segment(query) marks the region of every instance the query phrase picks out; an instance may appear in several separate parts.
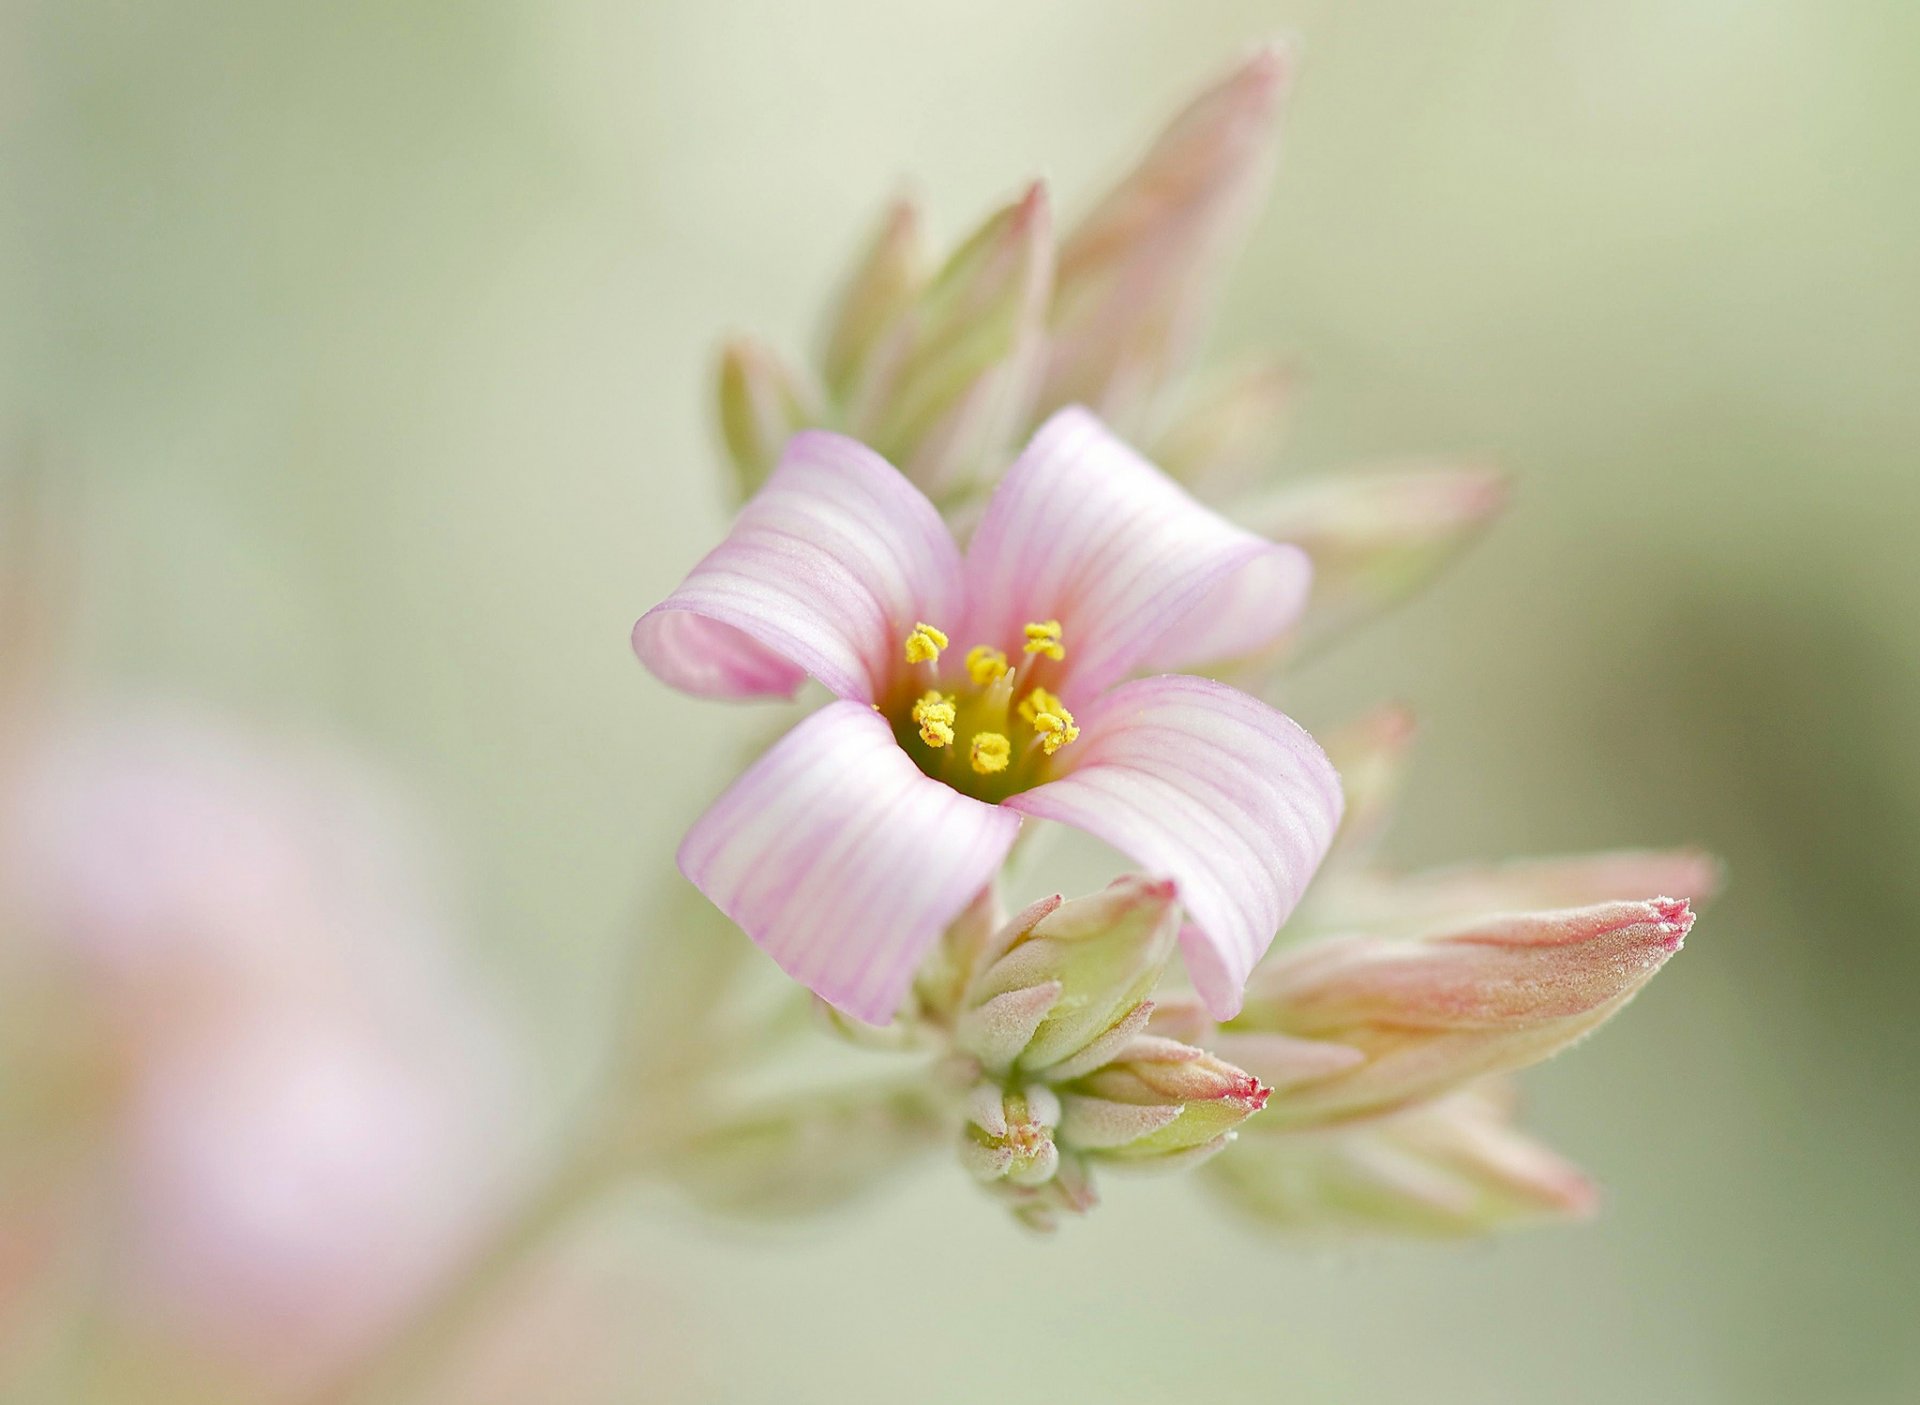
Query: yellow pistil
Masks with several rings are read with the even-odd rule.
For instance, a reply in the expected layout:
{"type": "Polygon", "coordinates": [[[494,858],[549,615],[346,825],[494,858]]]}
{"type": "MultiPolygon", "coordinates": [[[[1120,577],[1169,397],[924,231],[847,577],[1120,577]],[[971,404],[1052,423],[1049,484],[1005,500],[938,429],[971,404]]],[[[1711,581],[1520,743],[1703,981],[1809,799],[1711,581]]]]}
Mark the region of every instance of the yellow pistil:
{"type": "Polygon", "coordinates": [[[980,775],[991,775],[1005,770],[1009,764],[1011,756],[1011,745],[1007,737],[997,732],[981,732],[975,734],[971,740],[969,760],[973,770],[980,775]]]}
{"type": "Polygon", "coordinates": [[[1040,738],[1042,748],[1046,755],[1051,756],[1077,739],[1080,733],[1071,713],[1063,707],[1038,712],[1033,719],[1033,725],[1040,738]]]}
{"type": "Polygon", "coordinates": [[[953,725],[957,715],[954,703],[936,691],[929,691],[913,704],[912,719],[919,728],[921,738],[928,745],[936,748],[948,746],[954,741],[953,725]]]}
{"type": "Polygon", "coordinates": [[[1037,725],[1037,717],[1044,712],[1058,716],[1071,717],[1057,696],[1042,687],[1034,687],[1018,705],[1019,716],[1030,725],[1037,725]]]}
{"type": "Polygon", "coordinates": [[[1055,661],[1062,661],[1065,655],[1061,623],[1056,619],[1036,623],[1030,622],[1024,626],[1025,642],[1023,647],[1026,654],[1041,654],[1055,661]]]}
{"type": "Polygon", "coordinates": [[[938,629],[924,622],[917,622],[905,640],[904,649],[906,661],[911,664],[937,662],[941,651],[949,645],[948,636],[938,629]]]}
{"type": "Polygon", "coordinates": [[[992,683],[1007,673],[1008,667],[1005,653],[989,646],[981,645],[970,649],[966,656],[966,667],[969,677],[975,685],[983,687],[992,683]]]}

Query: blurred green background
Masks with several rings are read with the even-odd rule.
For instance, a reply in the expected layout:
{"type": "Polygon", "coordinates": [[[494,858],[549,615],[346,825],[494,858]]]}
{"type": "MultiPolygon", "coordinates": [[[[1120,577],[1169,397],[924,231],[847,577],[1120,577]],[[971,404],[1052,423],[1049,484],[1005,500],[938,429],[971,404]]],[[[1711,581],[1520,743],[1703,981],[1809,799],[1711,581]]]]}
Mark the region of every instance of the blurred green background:
{"type": "Polygon", "coordinates": [[[1395,857],[1409,862],[1691,841],[1727,855],[1733,883],[1669,971],[1598,1041],[1530,1078],[1531,1121],[1608,1187],[1600,1221],[1462,1250],[1388,1247],[1300,1257],[1227,1223],[1176,1181],[1116,1183],[1101,1214],[1044,1244],[1021,1237],[946,1167],[835,1223],[766,1237],[713,1230],[668,1200],[615,1208],[589,1232],[629,1241],[652,1280],[631,1329],[660,1343],[654,1397],[721,1401],[1902,1401],[1920,1398],[1920,1121],[1917,1117],[1920,524],[1920,8],[1897,0],[1557,0],[942,4],[572,0],[315,4],[8,0],[0,46],[0,422],[78,482],[86,523],[84,657],[102,686],[192,692],[246,713],[342,730],[418,789],[463,854],[477,958],[514,999],[558,1101],[584,1078],[638,898],[738,744],[742,717],[669,695],[630,660],[625,631],[719,531],[723,510],[705,395],[719,335],[751,327],[796,348],[850,245],[909,177],[951,235],[1037,172],[1076,210],[1192,88],[1262,35],[1296,32],[1306,56],[1276,195],[1237,273],[1217,348],[1290,347],[1313,373],[1292,468],[1419,450],[1488,451],[1518,477],[1508,521],[1429,595],[1301,676],[1288,705],[1313,726],[1385,697],[1413,703],[1425,730],[1395,857]]]}

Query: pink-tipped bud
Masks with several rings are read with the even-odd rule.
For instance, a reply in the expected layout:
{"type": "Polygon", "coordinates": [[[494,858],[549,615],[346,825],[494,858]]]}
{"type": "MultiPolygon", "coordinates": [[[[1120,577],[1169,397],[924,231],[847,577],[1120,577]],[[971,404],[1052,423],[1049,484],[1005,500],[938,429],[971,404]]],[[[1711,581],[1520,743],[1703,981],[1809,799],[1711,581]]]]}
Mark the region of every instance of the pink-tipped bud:
{"type": "Polygon", "coordinates": [[[1235,509],[1235,517],[1270,539],[1298,545],[1308,553],[1314,564],[1314,591],[1298,634],[1302,642],[1315,642],[1361,622],[1416,591],[1469,543],[1506,505],[1506,478],[1491,468],[1469,465],[1419,465],[1343,474],[1293,483],[1235,509]]]}
{"type": "Polygon", "coordinates": [[[1436,1237],[1467,1237],[1530,1223],[1583,1218],[1593,1212],[1596,1192],[1582,1172],[1509,1125],[1500,1101],[1475,1089],[1387,1118],[1350,1127],[1247,1138],[1207,1167],[1206,1182],[1235,1208],[1270,1227],[1308,1236],[1374,1233],[1436,1237]]]}
{"type": "Polygon", "coordinates": [[[1292,63],[1283,48],[1264,47],[1177,115],[1137,165],[1095,207],[1063,243],[1051,322],[1052,339],[1040,413],[1073,403],[1086,404],[1123,429],[1138,426],[1157,392],[1185,366],[1205,326],[1227,264],[1264,190],[1276,145],[1277,119],[1292,63]]]}
{"type": "Polygon", "coordinates": [[[751,496],[765,481],[790,437],[797,431],[822,422],[816,395],[800,376],[772,350],[752,340],[736,339],[723,347],[718,376],[718,408],[721,437],[734,472],[737,495],[743,500],[751,496]]]}
{"type": "Polygon", "coordinates": [[[1624,1005],[1677,951],[1694,918],[1685,901],[1658,900],[1489,918],[1463,931],[1407,942],[1350,937],[1291,952],[1263,969],[1235,1026],[1342,1045],[1362,1052],[1364,1063],[1292,1090],[1276,1104],[1273,1125],[1321,1122],[1380,1112],[1446,1092],[1482,1075],[1518,1069],[1546,1058],[1594,1029],[1624,1005]]]}
{"type": "Polygon", "coordinates": [[[1037,360],[1054,268],[1051,210],[1044,187],[1036,183],[1017,201],[994,214],[955,253],[873,347],[859,385],[848,390],[846,426],[933,496],[951,495],[967,488],[1029,413],[1036,383],[1037,360]]]}
{"type": "Polygon", "coordinates": [[[1064,1144],[1093,1156],[1160,1167],[1184,1166],[1222,1150],[1238,1126],[1266,1105],[1271,1090],[1244,1070],[1198,1048],[1156,1036],[1137,1037],[1115,1060],[1061,1089],[1063,1115],[1058,1135],[1064,1144]]]}

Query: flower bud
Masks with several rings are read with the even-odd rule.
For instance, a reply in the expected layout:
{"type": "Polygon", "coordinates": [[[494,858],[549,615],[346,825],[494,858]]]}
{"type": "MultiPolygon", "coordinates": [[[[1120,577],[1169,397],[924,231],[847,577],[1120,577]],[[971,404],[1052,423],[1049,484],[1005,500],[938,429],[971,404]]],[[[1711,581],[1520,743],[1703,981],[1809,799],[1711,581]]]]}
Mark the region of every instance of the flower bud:
{"type": "Polygon", "coordinates": [[[1052,1179],[1061,1161],[1053,1134],[1063,1115],[1058,1097],[1044,1084],[1009,1090],[991,1082],[975,1086],[968,1098],[968,1118],[959,1152],[964,1166],[980,1181],[1006,1180],[1019,1187],[1038,1186],[1052,1179]]]}
{"type": "Polygon", "coordinates": [[[984,1188],[1007,1207],[1016,1219],[1028,1228],[1045,1234],[1056,1229],[1061,1216],[1084,1216],[1097,1205],[1098,1201],[1086,1159],[1069,1150],[1061,1149],[1053,1175],[1042,1183],[1021,1184],[1008,1177],[983,1182],[984,1188]]]}
{"type": "Polygon", "coordinates": [[[1115,1060],[1061,1088],[1062,1115],[1057,1135],[1064,1146],[1107,1159],[1166,1167],[1183,1166],[1210,1156],[1226,1145],[1234,1129],[1266,1104],[1270,1090],[1250,1074],[1198,1048],[1153,1035],[1137,1037],[1115,1060]]]}
{"type": "Polygon", "coordinates": [[[919,295],[928,275],[928,254],[920,211],[910,200],[901,199],[890,206],[879,229],[841,291],[828,322],[822,369],[828,394],[839,404],[847,401],[869,369],[872,355],[882,337],[919,295]]]}
{"type": "Polygon", "coordinates": [[[851,392],[845,411],[849,431],[879,452],[935,498],[965,489],[1027,415],[1031,404],[1038,351],[1053,268],[1051,215],[1043,186],[1035,183],[1019,201],[994,214],[953,256],[871,350],[869,371],[851,392]]]}
{"type": "Polygon", "coordinates": [[[1235,508],[1234,518],[1267,538],[1300,546],[1313,559],[1314,585],[1306,614],[1297,631],[1300,643],[1315,643],[1361,622],[1414,592],[1456,555],[1503,508],[1507,493],[1505,477],[1485,467],[1438,465],[1349,473],[1291,484],[1235,508]]]}
{"type": "Polygon", "coordinates": [[[1207,1166],[1205,1182],[1235,1209],[1270,1227],[1297,1234],[1383,1233],[1463,1238],[1540,1220],[1583,1218],[1592,1213],[1596,1196],[1590,1182],[1573,1166],[1510,1126],[1501,1100],[1477,1088],[1387,1118],[1354,1126],[1247,1138],[1207,1166]]]}
{"type": "Polygon", "coordinates": [[[1240,493],[1271,468],[1280,451],[1297,388],[1297,374],[1285,363],[1264,360],[1185,397],[1179,414],[1154,442],[1148,457],[1170,475],[1185,483],[1203,498],[1216,500],[1240,493]]]}
{"type": "Polygon", "coordinates": [[[1051,337],[1040,414],[1073,403],[1085,403],[1123,432],[1139,428],[1155,394],[1184,367],[1198,340],[1227,262],[1264,188],[1276,142],[1276,117],[1289,78],[1290,58],[1278,47],[1266,47],[1177,115],[1136,167],[1102,199],[1063,243],[1050,323],[1051,337]]]}
{"type": "Polygon", "coordinates": [[[1267,1127],[1337,1120],[1385,1111],[1438,1095],[1485,1074],[1514,1070],[1540,1061],[1585,1035],[1622,1007],[1677,951],[1694,918],[1686,903],[1664,900],[1621,902],[1571,910],[1488,918],[1466,931],[1399,943],[1359,937],[1321,943],[1289,953],[1261,970],[1233,1030],[1266,1031],[1358,1049],[1365,1060],[1327,1078],[1290,1089],[1276,1104],[1267,1127]]]}
{"type": "Polygon", "coordinates": [[[723,347],[718,379],[719,423],[723,442],[733,469],[737,495],[742,501],[758,490],[772,470],[789,438],[797,431],[821,422],[814,395],[797,373],[770,349],[752,340],[736,339],[723,347]]]}
{"type": "MultiPolygon", "coordinates": [[[[1083,1054],[1129,1020],[1145,1023],[1134,1013],[1155,987],[1173,951],[1179,927],[1175,887],[1171,882],[1130,875],[1091,895],[1055,904],[1027,923],[974,981],[966,994],[965,1033],[991,1024],[1008,1032],[995,1041],[962,1038],[961,1047],[978,1055],[990,1070],[1016,1066],[1026,1073],[1043,1073],[1083,1054]],[[1032,1017],[1030,1024],[982,1020],[986,1011],[1032,1017]]],[[[1109,1057],[1124,1040],[1100,1045],[1109,1057]]]]}
{"type": "Polygon", "coordinates": [[[692,1140],[673,1160],[669,1171],[692,1198],[712,1211],[755,1217],[788,1217],[836,1207],[868,1192],[938,1144],[945,1124],[928,1089],[910,1087],[835,1091],[796,1095],[779,1103],[726,1120],[692,1140]]]}

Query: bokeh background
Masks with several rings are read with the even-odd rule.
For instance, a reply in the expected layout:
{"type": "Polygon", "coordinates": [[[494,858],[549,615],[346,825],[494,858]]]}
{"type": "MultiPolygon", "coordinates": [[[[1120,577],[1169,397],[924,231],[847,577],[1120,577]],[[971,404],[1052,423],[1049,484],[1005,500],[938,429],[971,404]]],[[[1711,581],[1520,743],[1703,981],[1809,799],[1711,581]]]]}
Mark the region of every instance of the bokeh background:
{"type": "Polygon", "coordinates": [[[1416,707],[1424,734],[1394,857],[1407,861],[1696,842],[1727,856],[1732,882],[1672,967],[1601,1039],[1529,1077],[1531,1121],[1608,1187],[1600,1221],[1465,1249],[1396,1246],[1302,1256],[1247,1234],[1172,1181],[1115,1184],[1100,1215],[1043,1244],[1020,1236],[944,1166],[829,1224],[765,1235],[719,1230],[659,1196],[613,1207],[581,1232],[642,1266],[622,1321],[657,1364],[633,1398],[666,1401],[1901,1401],[1920,1397],[1919,743],[1920,9],[1896,0],[1367,0],[1174,4],[436,0],[323,4],[8,0],[0,36],[0,425],[54,465],[83,511],[81,663],[100,689],[187,693],[244,715],[338,732],[403,778],[459,856],[474,959],[515,1010],[555,1107],[577,1091],[606,1035],[603,992],[623,963],[637,902],[740,739],[740,716],[668,695],[630,660],[625,631],[720,529],[723,509],[706,391],[718,337],[745,328],[800,348],[825,289],[889,192],[910,180],[950,235],[1039,173],[1071,212],[1115,173],[1183,95],[1256,38],[1287,30],[1305,49],[1279,184],[1233,284],[1217,347],[1287,346],[1312,373],[1290,470],[1420,450],[1488,452],[1518,479],[1510,517],[1430,594],[1300,675],[1288,705],[1312,726],[1388,697],[1416,707]]]}

